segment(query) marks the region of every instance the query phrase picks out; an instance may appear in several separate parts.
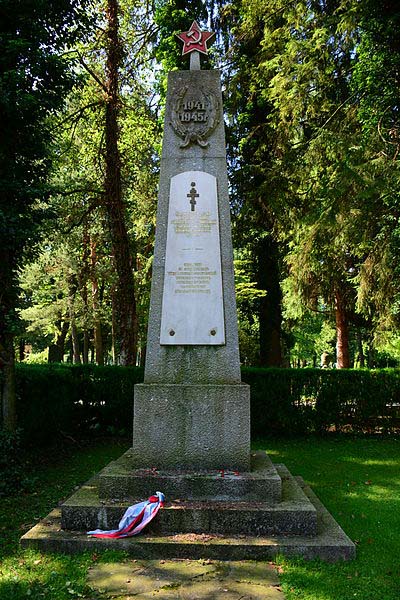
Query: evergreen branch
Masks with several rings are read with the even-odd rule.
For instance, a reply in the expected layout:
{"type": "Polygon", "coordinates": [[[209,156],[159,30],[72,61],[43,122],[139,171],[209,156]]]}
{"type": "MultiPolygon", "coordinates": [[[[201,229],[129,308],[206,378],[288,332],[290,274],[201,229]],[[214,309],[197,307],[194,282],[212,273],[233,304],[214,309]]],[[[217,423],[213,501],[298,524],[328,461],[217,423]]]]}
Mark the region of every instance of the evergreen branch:
{"type": "MultiPolygon", "coordinates": [[[[319,136],[320,132],[324,130],[325,128],[336,115],[343,107],[347,103],[355,96],[359,93],[355,92],[345,99],[329,117],[322,126],[318,127],[315,133],[311,136],[309,140],[304,141],[300,141],[292,145],[292,147],[305,146],[309,144],[319,136]]],[[[365,91],[360,97],[361,99],[365,95],[365,91]]]]}
{"type": "MultiPolygon", "coordinates": [[[[318,128],[318,131],[323,130],[335,116],[343,107],[346,103],[356,95],[359,93],[355,92],[352,94],[341,103],[338,107],[330,116],[320,128],[318,128]]],[[[360,97],[361,98],[365,95],[365,91],[360,97]]]]}
{"type": "Polygon", "coordinates": [[[69,235],[73,230],[81,225],[84,221],[95,209],[99,207],[101,203],[97,197],[81,215],[78,220],[74,222],[66,229],[62,228],[60,229],[62,234],[69,235]]]}
{"type": "Polygon", "coordinates": [[[72,130],[68,144],[64,151],[60,153],[60,156],[62,156],[68,153],[72,147],[74,140],[75,133],[79,122],[78,118],[74,123],[72,129],[72,130]]]}
{"type": "Polygon", "coordinates": [[[101,105],[101,101],[96,101],[88,104],[83,107],[79,108],[79,109],[56,124],[49,132],[53,132],[63,125],[65,123],[76,118],[76,120],[79,120],[82,116],[85,111],[90,108],[101,105]]]}
{"type": "Polygon", "coordinates": [[[79,58],[79,62],[98,84],[103,90],[108,95],[108,91],[106,85],[100,79],[87,63],[85,61],[83,57],[79,52],[78,54],[79,58]]]}
{"type": "Polygon", "coordinates": [[[149,27],[145,28],[142,32],[136,35],[137,40],[143,40],[143,45],[148,42],[149,38],[153,37],[159,33],[161,29],[161,26],[154,24],[150,24],[149,27]]]}
{"type": "Polygon", "coordinates": [[[76,189],[64,191],[66,190],[56,189],[55,192],[56,193],[62,196],[68,196],[83,193],[90,193],[94,194],[103,195],[104,194],[104,190],[100,189],[82,188],[76,188],[76,189]]]}

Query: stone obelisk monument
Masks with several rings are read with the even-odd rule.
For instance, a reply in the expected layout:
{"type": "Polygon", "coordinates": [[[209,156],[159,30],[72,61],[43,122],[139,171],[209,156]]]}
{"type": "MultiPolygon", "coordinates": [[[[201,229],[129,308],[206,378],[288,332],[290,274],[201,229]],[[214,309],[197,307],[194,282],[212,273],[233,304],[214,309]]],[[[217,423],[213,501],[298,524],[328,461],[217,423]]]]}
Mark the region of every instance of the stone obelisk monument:
{"type": "Polygon", "coordinates": [[[219,70],[200,70],[200,53],[205,54],[214,34],[201,31],[195,21],[189,31],[178,36],[183,42],[183,54],[191,54],[190,70],[169,73],[161,167],[146,361],[144,383],[135,386],[133,456],[136,467],[155,465],[159,468],[227,469],[250,470],[250,430],[249,387],[241,382],[239,356],[225,140],[219,70]]]}
{"type": "Polygon", "coordinates": [[[355,547],[304,482],[292,476],[284,465],[273,465],[265,452],[250,453],[249,387],[240,382],[240,374],[225,146],[219,71],[200,70],[200,53],[206,53],[213,34],[201,31],[195,21],[189,30],[179,35],[184,44],[183,53],[191,55],[191,70],[170,73],[169,77],[161,171],[146,364],[144,383],[135,387],[133,448],[107,466],[21,539],[23,545],[49,550],[72,552],[116,545],[139,558],[183,557],[198,558],[266,559],[282,553],[329,560],[348,559],[355,555],[355,547]],[[147,528],[147,535],[116,540],[87,539],[86,530],[115,529],[128,506],[154,493],[158,489],[165,493],[167,504],[147,528]]]}

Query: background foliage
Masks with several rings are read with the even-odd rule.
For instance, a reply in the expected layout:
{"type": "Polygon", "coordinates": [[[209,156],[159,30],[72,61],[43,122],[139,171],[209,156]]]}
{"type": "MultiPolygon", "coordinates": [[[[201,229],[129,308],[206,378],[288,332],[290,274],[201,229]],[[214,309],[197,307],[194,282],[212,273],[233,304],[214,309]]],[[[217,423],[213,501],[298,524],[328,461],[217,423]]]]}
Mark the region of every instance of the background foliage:
{"type": "MultiPolygon", "coordinates": [[[[331,431],[370,433],[396,433],[400,425],[400,373],[395,369],[366,370],[269,369],[242,367],[242,380],[250,385],[252,435],[258,437],[273,434],[286,436],[310,433],[324,434],[331,431]]],[[[115,366],[99,367],[92,365],[18,365],[17,371],[18,415],[25,444],[46,445],[56,438],[80,437],[89,434],[122,434],[131,435],[133,416],[133,396],[134,384],[143,382],[144,368],[115,366]]],[[[4,450],[8,443],[5,439],[4,450]]]]}
{"type": "Polygon", "coordinates": [[[155,223],[156,198],[167,70],[187,68],[174,33],[187,29],[194,19],[218,35],[204,68],[220,68],[223,87],[233,226],[241,360],[244,365],[268,367],[315,367],[360,368],[397,367],[400,358],[399,171],[400,10],[393,0],[381,4],[377,0],[287,1],[234,0],[227,5],[218,0],[158,0],[154,5],[138,0],[56,1],[49,11],[45,2],[18,3],[13,11],[8,0],[1,0],[1,36],[5,49],[0,60],[1,109],[6,127],[0,148],[2,197],[0,211],[2,293],[0,297],[0,366],[3,370],[2,419],[6,428],[16,428],[14,354],[19,361],[108,365],[144,365],[155,223]]]}

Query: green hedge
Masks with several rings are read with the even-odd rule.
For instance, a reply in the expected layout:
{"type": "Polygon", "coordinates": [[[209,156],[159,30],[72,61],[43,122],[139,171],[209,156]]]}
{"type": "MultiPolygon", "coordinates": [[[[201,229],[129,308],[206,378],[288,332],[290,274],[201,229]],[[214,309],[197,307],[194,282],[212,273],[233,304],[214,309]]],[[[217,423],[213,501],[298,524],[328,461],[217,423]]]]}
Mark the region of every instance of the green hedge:
{"type": "MultiPolygon", "coordinates": [[[[251,368],[242,368],[242,379],[251,386],[252,436],[264,436],[270,433],[291,435],[302,433],[317,432],[321,433],[333,429],[340,431],[397,431],[400,423],[400,370],[392,369],[372,370],[267,369],[251,368]]],[[[99,367],[92,365],[37,365],[17,364],[18,422],[24,433],[25,440],[36,443],[45,443],[61,432],[66,435],[77,435],[94,431],[130,434],[132,426],[134,384],[143,381],[143,369],[130,367],[99,367]]]]}
{"type": "Polygon", "coordinates": [[[109,366],[101,367],[93,365],[66,365],[60,364],[38,365],[17,364],[18,425],[24,431],[24,439],[37,443],[45,443],[60,434],[70,435],[85,434],[91,431],[111,432],[112,433],[132,431],[133,407],[133,384],[143,381],[143,368],[109,366]]]}
{"type": "Polygon", "coordinates": [[[252,435],[265,436],[268,432],[280,434],[300,434],[313,432],[322,433],[332,429],[337,431],[392,432],[400,430],[400,370],[394,369],[367,370],[281,369],[242,368],[242,380],[251,385],[252,435]]]}

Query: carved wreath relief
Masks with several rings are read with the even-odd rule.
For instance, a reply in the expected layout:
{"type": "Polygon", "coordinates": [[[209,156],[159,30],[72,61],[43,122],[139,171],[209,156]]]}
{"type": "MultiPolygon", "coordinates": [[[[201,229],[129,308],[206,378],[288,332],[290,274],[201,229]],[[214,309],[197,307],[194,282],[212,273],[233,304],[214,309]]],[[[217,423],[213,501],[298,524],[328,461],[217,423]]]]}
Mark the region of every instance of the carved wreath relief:
{"type": "Polygon", "coordinates": [[[218,116],[218,100],[214,94],[210,92],[206,92],[200,87],[195,89],[184,86],[178,93],[175,101],[172,107],[170,124],[177,135],[181,137],[184,141],[180,145],[181,148],[186,148],[192,143],[197,143],[202,147],[206,147],[210,144],[205,139],[210,135],[217,125],[219,121],[218,116]]]}

